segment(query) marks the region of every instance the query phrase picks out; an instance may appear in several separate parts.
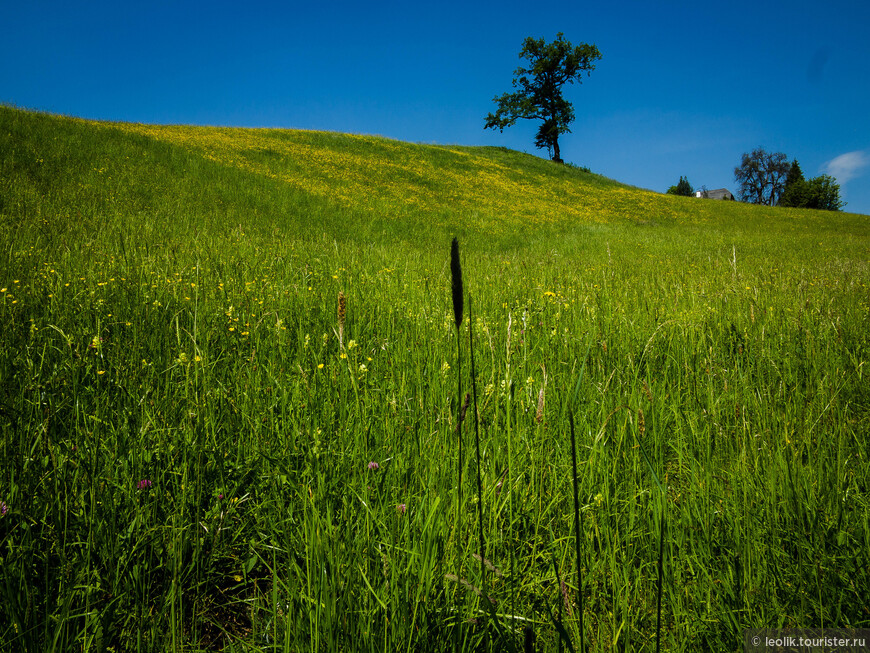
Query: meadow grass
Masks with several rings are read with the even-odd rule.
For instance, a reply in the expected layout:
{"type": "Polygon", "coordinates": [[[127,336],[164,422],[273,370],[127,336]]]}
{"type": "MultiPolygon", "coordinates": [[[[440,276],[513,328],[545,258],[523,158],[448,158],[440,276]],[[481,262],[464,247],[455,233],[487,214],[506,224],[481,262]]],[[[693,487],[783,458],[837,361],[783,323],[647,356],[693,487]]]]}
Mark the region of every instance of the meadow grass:
{"type": "Polygon", "coordinates": [[[669,651],[734,651],[747,627],[870,627],[870,506],[870,382],[870,220],[866,216],[780,209],[662,196],[500,148],[426,147],[342,134],[93,123],[0,107],[0,486],[0,649],[27,651],[358,651],[522,650],[525,633],[533,634],[537,650],[650,650],[658,641],[669,651]],[[480,462],[457,452],[458,404],[475,381],[478,395],[480,462]],[[462,244],[462,279],[474,311],[457,330],[451,295],[450,241],[456,234],[462,244]],[[457,348],[472,328],[476,374],[463,362],[457,396],[457,348]],[[580,539],[575,539],[575,480],[580,539]]]}

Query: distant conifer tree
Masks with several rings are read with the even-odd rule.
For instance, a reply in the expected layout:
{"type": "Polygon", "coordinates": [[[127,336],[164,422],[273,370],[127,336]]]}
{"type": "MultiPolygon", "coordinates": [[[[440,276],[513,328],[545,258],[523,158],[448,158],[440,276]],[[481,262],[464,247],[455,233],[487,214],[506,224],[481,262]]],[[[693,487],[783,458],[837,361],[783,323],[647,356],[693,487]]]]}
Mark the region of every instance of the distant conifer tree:
{"type": "Polygon", "coordinates": [[[804,205],[805,198],[806,184],[802,171],[797,160],[795,158],[790,167],[785,183],[784,189],[779,201],[779,206],[790,207],[799,207],[804,205]]]}
{"type": "Polygon", "coordinates": [[[689,197],[694,195],[694,189],[685,177],[681,176],[677,185],[672,186],[667,190],[667,194],[671,194],[681,196],[685,196],[689,197]]]}

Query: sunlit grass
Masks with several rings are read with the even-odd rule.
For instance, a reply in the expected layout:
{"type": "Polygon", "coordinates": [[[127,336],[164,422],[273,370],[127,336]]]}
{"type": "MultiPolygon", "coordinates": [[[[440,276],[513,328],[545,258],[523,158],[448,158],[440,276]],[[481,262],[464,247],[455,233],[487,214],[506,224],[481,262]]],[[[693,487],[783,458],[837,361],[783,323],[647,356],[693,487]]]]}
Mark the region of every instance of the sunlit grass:
{"type": "MultiPolygon", "coordinates": [[[[866,217],[659,196],[521,154],[488,148],[415,146],[378,138],[304,132],[97,124],[0,108],[0,507],[0,650],[428,650],[521,648],[524,628],[532,628],[540,650],[557,650],[556,614],[578,651],[581,603],[586,650],[650,650],[656,637],[659,536],[663,533],[662,642],[667,650],[733,651],[747,626],[868,626],[870,515],[867,496],[870,406],[866,364],[870,342],[870,228],[866,217]],[[450,289],[450,237],[460,234],[465,291],[472,302],[481,449],[479,510],[475,456],[464,455],[462,502],[457,502],[457,336],[468,342],[468,318],[457,333],[450,289]],[[575,420],[583,601],[578,601],[569,400],[575,420]],[[481,511],[487,558],[497,573],[477,559],[481,511]],[[494,617],[473,588],[484,589],[497,601],[494,617]]],[[[470,388],[469,365],[462,363],[463,387],[470,388]]]]}

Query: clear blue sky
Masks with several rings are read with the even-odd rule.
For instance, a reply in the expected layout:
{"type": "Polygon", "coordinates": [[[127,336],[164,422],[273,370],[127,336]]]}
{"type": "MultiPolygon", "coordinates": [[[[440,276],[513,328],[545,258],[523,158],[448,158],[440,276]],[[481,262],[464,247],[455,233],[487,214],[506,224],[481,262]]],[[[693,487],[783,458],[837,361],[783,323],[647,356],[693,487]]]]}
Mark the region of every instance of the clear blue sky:
{"type": "Polygon", "coordinates": [[[565,90],[578,118],[561,142],[562,158],[623,182],[663,192],[684,174],[695,187],[736,189],[732,173],[742,154],[760,146],[798,159],[806,177],[827,173],[837,176],[848,211],[870,214],[870,8],[868,0],[759,0],[715,3],[672,1],[454,2],[257,2],[130,0],[67,2],[1,0],[0,5],[0,102],[49,112],[114,121],[301,128],[382,135],[411,142],[503,146],[547,156],[532,145],[536,124],[526,120],[503,132],[483,129],[485,115],[494,108],[493,97],[509,90],[521,45],[527,35],[552,40],[560,30],[571,43],[595,43],[603,55],[591,77],[565,90]]]}

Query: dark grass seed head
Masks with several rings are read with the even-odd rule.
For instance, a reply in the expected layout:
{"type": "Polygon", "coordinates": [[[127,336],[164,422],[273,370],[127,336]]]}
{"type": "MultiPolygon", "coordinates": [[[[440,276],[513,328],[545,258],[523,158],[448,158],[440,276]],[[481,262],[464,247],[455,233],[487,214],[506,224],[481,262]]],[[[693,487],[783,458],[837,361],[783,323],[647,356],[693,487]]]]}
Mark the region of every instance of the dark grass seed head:
{"type": "Polygon", "coordinates": [[[451,246],[451,264],[452,294],[454,317],[457,329],[460,327],[463,319],[463,308],[464,308],[462,275],[459,254],[459,247],[457,238],[454,237],[451,246]]]}

